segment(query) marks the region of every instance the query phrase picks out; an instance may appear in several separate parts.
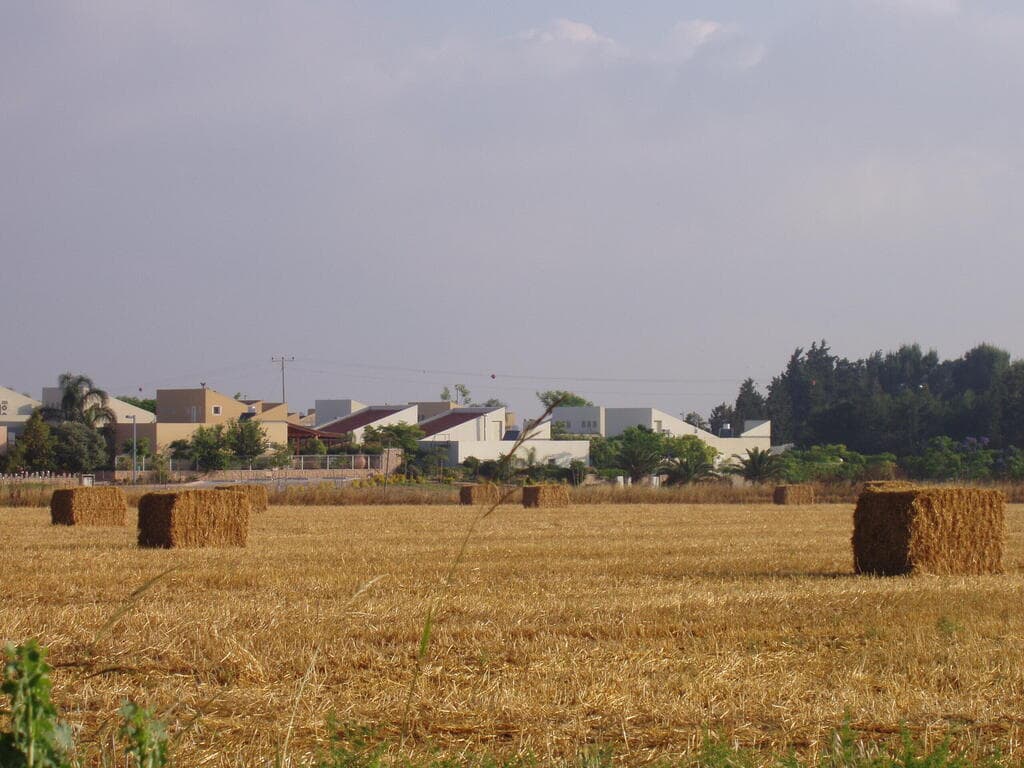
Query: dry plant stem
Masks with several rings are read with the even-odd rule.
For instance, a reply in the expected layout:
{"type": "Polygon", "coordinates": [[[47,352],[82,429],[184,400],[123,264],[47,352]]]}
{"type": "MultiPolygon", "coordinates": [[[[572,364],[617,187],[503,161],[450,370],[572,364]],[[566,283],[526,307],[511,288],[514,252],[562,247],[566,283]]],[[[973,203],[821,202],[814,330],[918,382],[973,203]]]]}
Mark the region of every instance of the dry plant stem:
{"type": "MultiPolygon", "coordinates": [[[[403,743],[408,735],[412,703],[429,649],[434,621],[445,597],[452,585],[456,571],[464,558],[470,541],[482,521],[489,516],[515,493],[517,489],[509,487],[490,505],[473,517],[462,538],[458,549],[448,568],[439,591],[428,609],[422,629],[412,677],[409,686],[401,718],[401,738],[403,743]]],[[[523,443],[537,432],[537,427],[522,431],[510,450],[499,462],[497,476],[501,476],[523,443]]],[[[539,425],[545,421],[561,403],[563,398],[559,398],[548,406],[543,413],[534,423],[539,425]]]]}

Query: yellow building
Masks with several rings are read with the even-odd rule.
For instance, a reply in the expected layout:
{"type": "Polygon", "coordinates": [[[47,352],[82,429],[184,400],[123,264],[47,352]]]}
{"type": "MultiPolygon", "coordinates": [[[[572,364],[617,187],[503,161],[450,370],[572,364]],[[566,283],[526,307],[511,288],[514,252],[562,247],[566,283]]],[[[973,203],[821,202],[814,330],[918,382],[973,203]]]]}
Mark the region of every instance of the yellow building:
{"type": "MultiPolygon", "coordinates": [[[[156,390],[157,414],[155,423],[137,423],[134,427],[138,440],[146,439],[157,451],[163,451],[172,443],[178,440],[189,440],[198,427],[213,426],[235,420],[253,419],[260,422],[270,442],[274,444],[286,444],[288,439],[287,404],[257,400],[238,400],[210,388],[156,390]]],[[[132,439],[133,423],[117,424],[116,440],[118,445],[132,439]]]]}

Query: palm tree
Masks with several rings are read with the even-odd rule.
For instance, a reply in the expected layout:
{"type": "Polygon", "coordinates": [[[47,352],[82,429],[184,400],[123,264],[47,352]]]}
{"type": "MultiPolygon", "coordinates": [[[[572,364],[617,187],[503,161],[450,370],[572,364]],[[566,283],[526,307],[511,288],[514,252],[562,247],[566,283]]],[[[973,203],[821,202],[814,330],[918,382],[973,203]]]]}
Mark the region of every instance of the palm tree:
{"type": "Polygon", "coordinates": [[[740,463],[731,470],[735,473],[740,475],[746,480],[759,484],[775,478],[780,474],[783,468],[777,456],[771,453],[770,450],[755,447],[746,451],[746,457],[732,456],[740,463]]]}
{"type": "Polygon", "coordinates": [[[667,484],[672,485],[684,485],[718,478],[718,474],[712,462],[702,457],[692,456],[684,456],[669,461],[664,467],[668,475],[667,484]]]}
{"type": "Polygon", "coordinates": [[[104,390],[96,388],[91,378],[83,374],[74,374],[67,372],[59,376],[59,385],[62,392],[60,406],[47,406],[42,409],[42,415],[47,421],[57,423],[68,422],[81,423],[91,428],[96,429],[115,422],[116,416],[108,404],[109,396],[104,390]]]}

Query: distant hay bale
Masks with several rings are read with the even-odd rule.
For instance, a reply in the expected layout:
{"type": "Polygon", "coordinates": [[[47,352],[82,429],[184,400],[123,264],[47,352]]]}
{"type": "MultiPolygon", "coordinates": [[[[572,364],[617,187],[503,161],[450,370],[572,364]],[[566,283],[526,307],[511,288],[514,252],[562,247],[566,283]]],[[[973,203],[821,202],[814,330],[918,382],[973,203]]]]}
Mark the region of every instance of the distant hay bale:
{"type": "Polygon", "coordinates": [[[569,506],[569,496],[567,487],[563,485],[534,485],[522,487],[522,504],[524,508],[538,508],[543,507],[547,508],[564,507],[569,506]]]}
{"type": "Polygon", "coordinates": [[[503,486],[490,483],[483,483],[471,485],[464,485],[459,487],[459,504],[464,505],[491,505],[499,502],[503,504],[520,504],[522,500],[522,488],[518,486],[503,486]]]}
{"type": "Polygon", "coordinates": [[[815,503],[815,494],[813,486],[802,484],[788,484],[776,486],[773,493],[773,503],[777,505],[806,505],[815,503]]]}
{"type": "Polygon", "coordinates": [[[256,513],[265,512],[269,505],[269,498],[266,486],[259,484],[235,484],[231,485],[220,485],[216,486],[216,490],[240,492],[248,498],[251,506],[251,512],[256,513]]]}
{"type": "Polygon", "coordinates": [[[52,524],[95,526],[123,526],[127,524],[127,499],[122,489],[114,487],[82,487],[58,489],[53,491],[50,506],[52,524]]]}
{"type": "Polygon", "coordinates": [[[853,551],[855,572],[883,575],[915,573],[946,574],[984,574],[1001,572],[1004,535],[1004,498],[1000,491],[953,487],[911,488],[902,489],[867,489],[859,497],[854,515],[853,551]]]}
{"type": "Polygon", "coordinates": [[[246,495],[236,492],[212,490],[188,490],[176,492],[147,493],[139,500],[138,541],[139,547],[161,547],[165,548],[246,546],[251,512],[250,502],[246,495]]]}
{"type": "Polygon", "coordinates": [[[481,483],[483,484],[464,485],[459,488],[459,503],[462,505],[488,505],[496,503],[500,499],[501,489],[497,486],[491,483],[481,483]]]}

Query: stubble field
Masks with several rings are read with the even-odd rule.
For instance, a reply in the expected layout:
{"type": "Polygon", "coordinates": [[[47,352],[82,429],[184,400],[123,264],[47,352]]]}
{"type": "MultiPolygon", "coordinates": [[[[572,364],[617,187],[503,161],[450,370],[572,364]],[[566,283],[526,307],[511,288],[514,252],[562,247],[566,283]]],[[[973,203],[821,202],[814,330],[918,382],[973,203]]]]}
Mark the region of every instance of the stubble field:
{"type": "MultiPolygon", "coordinates": [[[[793,748],[808,756],[820,751],[846,716],[866,741],[893,741],[902,724],[929,745],[946,736],[975,755],[997,749],[1019,762],[1024,722],[1024,506],[1009,507],[1006,574],[988,577],[854,578],[849,547],[851,506],[594,505],[547,511],[503,507],[481,523],[436,619],[430,655],[412,701],[410,736],[400,749],[410,754],[531,754],[540,759],[571,762],[588,745],[609,745],[622,763],[637,764],[693,752],[709,730],[736,744],[777,753],[793,748]]],[[[51,528],[45,509],[0,509],[0,639],[39,638],[56,667],[54,696],[88,748],[110,742],[120,701],[127,696],[156,707],[183,734],[175,745],[178,765],[263,765],[279,751],[291,765],[304,765],[328,736],[327,717],[373,727],[397,743],[422,624],[475,510],[456,506],[402,507],[275,507],[255,518],[248,549],[156,551],[135,548],[133,514],[128,529],[51,528]],[[172,570],[134,599],[132,591],[173,566],[172,570]],[[94,643],[101,628],[121,611],[120,619],[94,643]]]]}

